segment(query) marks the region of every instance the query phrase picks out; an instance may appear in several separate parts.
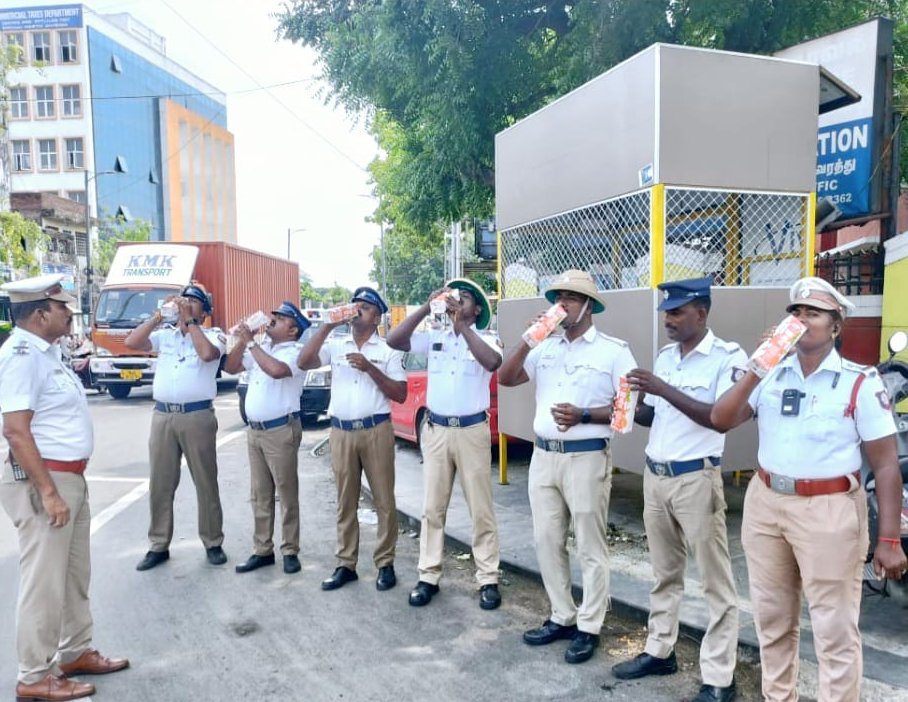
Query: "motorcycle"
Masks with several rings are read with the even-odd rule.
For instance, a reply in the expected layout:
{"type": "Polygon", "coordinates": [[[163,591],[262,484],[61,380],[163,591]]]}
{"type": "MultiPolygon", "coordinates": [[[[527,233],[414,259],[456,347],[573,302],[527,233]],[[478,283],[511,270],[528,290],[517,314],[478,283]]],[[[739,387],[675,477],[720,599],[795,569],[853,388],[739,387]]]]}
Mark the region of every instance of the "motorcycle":
{"type": "MultiPolygon", "coordinates": [[[[891,336],[888,342],[890,355],[887,360],[878,365],[878,371],[889,395],[897,430],[897,450],[902,479],[901,547],[908,553],[908,413],[899,413],[895,405],[908,398],[908,364],[893,357],[908,347],[908,333],[900,330],[891,336]]],[[[865,562],[864,575],[864,584],[871,592],[891,597],[904,607],[908,607],[908,574],[898,580],[880,579],[874,571],[872,560],[874,547],[877,542],[878,532],[879,507],[875,490],[875,479],[865,460],[862,470],[868,505],[868,523],[870,539],[870,548],[865,562]]]]}

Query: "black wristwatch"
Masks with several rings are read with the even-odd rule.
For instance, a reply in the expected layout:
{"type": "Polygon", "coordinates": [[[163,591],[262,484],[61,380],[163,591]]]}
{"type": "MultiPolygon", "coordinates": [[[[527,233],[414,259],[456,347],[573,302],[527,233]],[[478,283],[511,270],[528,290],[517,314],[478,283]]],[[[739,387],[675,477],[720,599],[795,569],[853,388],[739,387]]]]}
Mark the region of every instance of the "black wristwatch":
{"type": "Polygon", "coordinates": [[[583,424],[587,424],[591,423],[592,419],[591,413],[589,408],[585,408],[582,410],[580,422],[583,424]]]}
{"type": "Polygon", "coordinates": [[[186,322],[187,326],[199,326],[201,321],[195,318],[192,318],[186,322]]]}

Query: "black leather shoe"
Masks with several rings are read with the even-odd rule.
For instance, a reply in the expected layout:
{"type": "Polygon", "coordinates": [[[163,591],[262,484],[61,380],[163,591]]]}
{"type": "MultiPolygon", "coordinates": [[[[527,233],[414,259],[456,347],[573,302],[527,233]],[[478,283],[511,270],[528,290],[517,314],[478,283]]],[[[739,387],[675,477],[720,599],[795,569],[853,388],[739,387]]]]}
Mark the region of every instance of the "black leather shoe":
{"type": "Polygon", "coordinates": [[[734,679],[729,687],[720,687],[709,685],[702,685],[699,693],[691,702],[732,702],[736,697],[736,688],[734,679]]]}
{"type": "Polygon", "coordinates": [[[411,606],[419,607],[424,606],[430,603],[434,595],[438,593],[440,589],[438,585],[433,584],[423,581],[419,581],[414,589],[410,592],[408,601],[411,606]]]}
{"type": "Polygon", "coordinates": [[[392,589],[396,585],[397,581],[393,565],[390,565],[379,568],[378,575],[376,579],[376,589],[379,591],[384,591],[392,589]]]}
{"type": "Polygon", "coordinates": [[[536,646],[546,645],[561,639],[571,639],[577,632],[576,625],[560,625],[550,620],[546,620],[541,627],[524,632],[523,637],[524,642],[529,645],[536,646]]]}
{"type": "Polygon", "coordinates": [[[298,556],[293,554],[283,556],[283,569],[284,573],[289,574],[298,573],[301,569],[301,565],[298,556]]]}
{"type": "Polygon", "coordinates": [[[485,610],[492,610],[498,608],[501,603],[501,597],[498,586],[497,584],[487,584],[480,587],[480,607],[485,610]]]}
{"type": "Polygon", "coordinates": [[[595,650],[599,645],[599,636],[582,631],[578,631],[572,639],[571,642],[565,652],[565,662],[573,664],[583,663],[592,657],[595,650]]]}
{"type": "Polygon", "coordinates": [[[238,573],[244,573],[253,571],[265,566],[271,566],[275,564],[275,557],[273,553],[265,556],[255,554],[251,555],[246,561],[235,566],[235,571],[238,573]]]}
{"type": "Polygon", "coordinates": [[[141,571],[145,571],[153,568],[169,559],[169,550],[162,551],[148,551],[142,561],[136,566],[136,570],[141,571]]]}
{"type": "Polygon", "coordinates": [[[666,658],[657,658],[646,653],[642,653],[632,659],[613,666],[612,671],[616,678],[624,680],[635,679],[653,675],[668,675],[677,672],[677,665],[675,653],[673,652],[666,658]]]}
{"type": "Polygon", "coordinates": [[[212,565],[218,566],[226,563],[228,559],[221,546],[217,546],[206,549],[206,554],[208,562],[212,565]]]}
{"type": "Polygon", "coordinates": [[[322,581],[321,588],[326,591],[338,589],[350,582],[358,580],[358,576],[355,571],[343,566],[339,566],[335,570],[331,577],[322,581]]]}

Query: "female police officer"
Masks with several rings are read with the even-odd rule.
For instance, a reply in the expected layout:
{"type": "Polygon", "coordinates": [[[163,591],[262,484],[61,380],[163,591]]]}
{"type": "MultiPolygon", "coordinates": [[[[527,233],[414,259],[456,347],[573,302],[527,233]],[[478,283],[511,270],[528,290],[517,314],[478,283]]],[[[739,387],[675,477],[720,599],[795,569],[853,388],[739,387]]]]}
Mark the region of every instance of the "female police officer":
{"type": "Polygon", "coordinates": [[[895,428],[885,390],[877,373],[841,358],[834,345],[847,311],[854,306],[827,282],[816,278],[803,278],[791,286],[789,311],[808,327],[793,353],[761,378],[751,369],[715,403],[710,417],[716,430],[728,430],[756,415],[759,433],[759,470],[746,491],[741,539],[747,560],[755,623],[761,651],[763,697],[769,702],[797,700],[799,624],[802,591],[808,600],[819,669],[819,702],[858,701],[862,674],[861,636],[858,627],[863,564],[868,542],[866,497],[859,481],[862,445],[875,475],[880,504],[880,538],[874,553],[874,568],[888,577],[900,577],[906,569],[906,558],[898,541],[901,504],[901,479],[897,462],[895,428]]]}

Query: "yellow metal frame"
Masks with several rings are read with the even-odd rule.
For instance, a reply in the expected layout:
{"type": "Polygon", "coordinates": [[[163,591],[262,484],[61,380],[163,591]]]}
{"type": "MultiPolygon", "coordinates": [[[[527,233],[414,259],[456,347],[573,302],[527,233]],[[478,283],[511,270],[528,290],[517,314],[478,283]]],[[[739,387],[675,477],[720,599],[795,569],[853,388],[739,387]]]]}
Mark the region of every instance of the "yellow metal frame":
{"type": "MultiPolygon", "coordinates": [[[[499,441],[498,445],[499,459],[499,483],[502,485],[508,485],[507,445],[507,436],[499,431],[499,441]]],[[[496,247],[497,259],[496,266],[497,270],[496,283],[496,289],[498,300],[497,304],[500,305],[502,298],[502,244],[501,233],[496,228],[496,247]]]]}
{"type": "Polygon", "coordinates": [[[803,270],[805,276],[811,276],[815,275],[815,259],[816,237],[815,217],[816,210],[817,196],[815,191],[811,191],[808,197],[806,229],[806,235],[805,258],[803,270]]]}
{"type": "Polygon", "coordinates": [[[655,288],[663,281],[665,273],[665,243],[666,235],[665,184],[656,184],[651,188],[650,204],[651,208],[650,219],[650,287],[655,288]]]}

